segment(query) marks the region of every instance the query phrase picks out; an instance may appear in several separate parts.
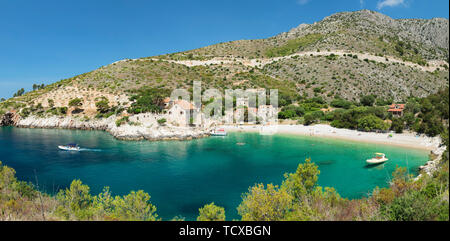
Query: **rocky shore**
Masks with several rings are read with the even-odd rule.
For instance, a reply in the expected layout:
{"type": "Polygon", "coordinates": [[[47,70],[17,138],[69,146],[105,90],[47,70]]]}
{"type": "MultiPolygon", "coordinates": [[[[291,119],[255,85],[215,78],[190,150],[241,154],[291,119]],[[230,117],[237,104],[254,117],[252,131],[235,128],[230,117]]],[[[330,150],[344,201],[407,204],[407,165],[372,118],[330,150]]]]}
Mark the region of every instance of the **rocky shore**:
{"type": "MultiPolygon", "coordinates": [[[[441,146],[430,152],[431,156],[430,160],[425,163],[424,165],[419,167],[419,170],[426,174],[431,176],[439,167],[439,165],[441,162],[442,156],[446,149],[446,146],[441,146]]],[[[417,181],[422,175],[423,174],[419,174],[416,178],[417,181]]]]}
{"type": "Polygon", "coordinates": [[[114,116],[104,119],[85,120],[68,116],[64,117],[53,116],[49,117],[43,117],[31,116],[24,118],[15,118],[13,122],[8,122],[10,125],[23,128],[52,128],[69,129],[92,130],[100,130],[107,131],[117,139],[126,140],[149,140],[153,141],[160,140],[187,140],[206,137],[209,136],[210,131],[202,128],[153,125],[148,126],[140,123],[134,123],[133,125],[126,123],[119,126],[116,125],[116,121],[118,117],[114,116]]]}

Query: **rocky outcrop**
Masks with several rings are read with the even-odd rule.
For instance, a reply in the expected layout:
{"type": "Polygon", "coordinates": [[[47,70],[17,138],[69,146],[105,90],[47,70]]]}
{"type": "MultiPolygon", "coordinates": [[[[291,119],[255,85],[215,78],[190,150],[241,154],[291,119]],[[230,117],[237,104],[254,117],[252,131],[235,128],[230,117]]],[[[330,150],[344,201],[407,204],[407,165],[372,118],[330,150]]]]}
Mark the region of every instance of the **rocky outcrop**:
{"type": "Polygon", "coordinates": [[[18,115],[15,111],[11,111],[6,113],[1,117],[0,126],[14,126],[18,123],[20,119],[20,115],[18,115]]]}
{"type": "Polygon", "coordinates": [[[32,116],[19,120],[14,126],[26,128],[55,128],[70,129],[93,130],[103,130],[108,132],[118,139],[125,140],[150,140],[154,141],[159,140],[187,140],[205,137],[209,135],[209,131],[205,129],[190,127],[159,126],[148,126],[138,123],[133,125],[127,124],[116,126],[117,116],[112,116],[106,119],[84,120],[71,117],[61,117],[55,116],[43,118],[34,116],[32,116]]]}
{"type": "MultiPolygon", "coordinates": [[[[312,33],[320,33],[324,34],[337,33],[340,31],[350,31],[353,33],[373,33],[379,35],[386,35],[396,37],[400,39],[418,43],[422,45],[430,47],[434,49],[439,57],[444,60],[448,58],[449,40],[449,20],[444,18],[422,19],[393,19],[386,15],[374,11],[366,10],[351,12],[340,12],[327,17],[320,21],[313,24],[302,24],[286,33],[282,33],[276,36],[278,38],[285,38],[290,39],[312,33]]],[[[437,56],[427,55],[426,48],[422,50],[418,49],[424,57],[429,57],[432,59],[437,56]]],[[[332,48],[333,43],[329,41],[328,48],[332,48]]],[[[336,41],[336,43],[342,43],[342,41],[336,41]]],[[[340,36],[345,38],[347,36],[340,36]]]]}
{"type": "MultiPolygon", "coordinates": [[[[442,157],[442,156],[446,149],[446,146],[440,146],[440,147],[432,151],[431,152],[432,158],[433,156],[432,160],[430,160],[424,165],[419,167],[419,170],[428,175],[432,175],[439,167],[442,157]]],[[[419,174],[416,178],[417,181],[422,175],[423,174],[419,174]]]]}
{"type": "Polygon", "coordinates": [[[87,120],[78,119],[70,117],[63,117],[55,116],[47,117],[43,118],[34,116],[31,116],[20,120],[16,125],[17,127],[30,128],[54,128],[71,129],[94,130],[106,130],[114,125],[115,121],[115,117],[111,117],[107,119],[91,120],[87,120]]]}

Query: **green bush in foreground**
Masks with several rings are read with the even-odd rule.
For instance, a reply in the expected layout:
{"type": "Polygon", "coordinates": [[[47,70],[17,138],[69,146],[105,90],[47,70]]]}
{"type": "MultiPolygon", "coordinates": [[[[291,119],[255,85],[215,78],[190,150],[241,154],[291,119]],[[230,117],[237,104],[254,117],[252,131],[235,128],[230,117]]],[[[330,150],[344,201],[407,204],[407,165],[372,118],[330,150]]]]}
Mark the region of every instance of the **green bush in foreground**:
{"type": "Polygon", "coordinates": [[[375,189],[371,197],[353,200],[342,199],[334,188],[327,187],[323,188],[317,185],[318,176],[320,172],[315,164],[308,159],[300,165],[295,173],[285,174],[285,180],[280,187],[268,184],[266,189],[263,184],[258,184],[249,189],[248,193],[244,194],[242,202],[238,208],[239,213],[244,221],[315,220],[382,220],[403,221],[426,220],[448,220],[449,205],[448,200],[448,162],[444,163],[442,169],[432,177],[424,176],[418,181],[414,181],[406,172],[406,168],[399,168],[394,173],[390,188],[375,189]]]}
{"type": "Polygon", "coordinates": [[[113,197],[110,192],[108,187],[104,188],[103,192],[95,196],[91,196],[89,187],[85,185],[79,180],[74,180],[68,189],[62,190],[57,194],[56,198],[59,202],[55,213],[57,217],[61,217],[66,220],[120,220],[135,221],[139,220],[144,221],[153,221],[157,220],[156,207],[150,203],[150,196],[141,190],[136,192],[134,190],[124,197],[118,196],[113,197]]]}
{"type": "MultiPolygon", "coordinates": [[[[300,163],[295,173],[285,174],[285,179],[281,186],[270,184],[257,184],[249,189],[243,196],[242,203],[236,208],[244,221],[317,220],[389,220],[402,221],[425,220],[449,220],[448,161],[443,161],[440,169],[431,177],[425,174],[417,181],[412,180],[411,176],[406,174],[406,168],[400,168],[395,171],[389,188],[375,189],[370,197],[352,200],[343,199],[334,188],[327,187],[323,188],[317,185],[318,177],[320,173],[316,164],[307,159],[304,163],[300,163]]],[[[69,188],[62,190],[54,197],[39,192],[30,184],[18,181],[12,168],[0,164],[0,220],[144,220],[151,221],[160,220],[156,212],[156,208],[150,201],[150,196],[141,190],[132,192],[124,196],[113,196],[107,186],[99,195],[90,195],[90,188],[79,180],[74,180],[69,188]]],[[[199,209],[198,221],[216,221],[225,220],[225,209],[212,203],[199,209]]],[[[181,217],[176,217],[172,220],[185,220],[181,217]]]]}
{"type": "Polygon", "coordinates": [[[205,206],[199,209],[199,216],[197,217],[197,221],[225,221],[225,209],[222,207],[216,206],[213,201],[213,203],[205,205],[205,206]]]}

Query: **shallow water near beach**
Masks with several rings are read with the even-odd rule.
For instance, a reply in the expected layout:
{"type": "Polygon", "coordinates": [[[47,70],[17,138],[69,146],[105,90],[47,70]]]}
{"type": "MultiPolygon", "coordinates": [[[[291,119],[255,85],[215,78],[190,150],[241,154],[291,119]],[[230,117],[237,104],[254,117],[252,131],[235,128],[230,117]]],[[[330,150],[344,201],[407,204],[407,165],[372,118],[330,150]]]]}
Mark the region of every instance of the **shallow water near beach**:
{"type": "Polygon", "coordinates": [[[106,132],[96,131],[43,129],[26,129],[7,127],[0,127],[0,161],[16,170],[18,179],[35,183],[37,178],[40,188],[51,194],[69,186],[72,180],[79,179],[90,186],[92,194],[98,194],[104,186],[109,186],[114,194],[121,195],[127,194],[132,190],[143,190],[151,194],[151,202],[157,206],[157,214],[165,220],[181,215],[188,220],[195,220],[199,208],[210,202],[225,207],[227,220],[239,219],[236,209],[241,201],[241,194],[256,183],[268,183],[281,184],[285,172],[294,172],[299,164],[309,157],[318,165],[321,172],[319,178],[319,185],[334,187],[343,197],[356,198],[364,196],[377,186],[385,187],[397,165],[407,167],[410,173],[417,174],[417,168],[428,160],[428,151],[390,146],[303,136],[285,135],[261,136],[257,133],[231,133],[225,137],[212,137],[189,141],[162,141],[158,142],[140,141],[118,141],[106,132]],[[367,168],[364,161],[376,152],[385,152],[390,162],[380,166],[367,168]],[[72,143],[78,143],[82,148],[80,152],[70,152],[57,150],[57,145],[72,143]]]}

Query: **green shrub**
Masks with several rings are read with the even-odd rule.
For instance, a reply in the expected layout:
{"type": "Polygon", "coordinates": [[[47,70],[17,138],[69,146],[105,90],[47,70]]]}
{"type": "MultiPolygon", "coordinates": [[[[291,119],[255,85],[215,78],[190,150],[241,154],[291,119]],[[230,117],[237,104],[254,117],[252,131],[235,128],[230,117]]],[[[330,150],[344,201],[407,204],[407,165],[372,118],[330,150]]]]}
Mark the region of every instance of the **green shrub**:
{"type": "Polygon", "coordinates": [[[110,109],[109,102],[107,98],[106,97],[102,97],[101,100],[97,101],[95,104],[95,105],[97,109],[100,113],[107,113],[110,109]]]}
{"type": "Polygon", "coordinates": [[[358,129],[366,131],[383,130],[387,130],[389,127],[389,125],[383,121],[383,120],[372,114],[371,114],[358,119],[358,129]]]}
{"type": "Polygon", "coordinates": [[[340,99],[335,99],[332,101],[331,101],[330,105],[334,107],[339,108],[349,109],[351,107],[352,103],[352,102],[342,99],[338,98],[340,99]]]}
{"type": "Polygon", "coordinates": [[[160,119],[157,120],[157,121],[159,125],[161,125],[165,124],[167,120],[164,118],[160,119]]]}
{"type": "Polygon", "coordinates": [[[281,119],[292,119],[303,116],[305,112],[304,108],[299,106],[293,105],[287,105],[289,106],[284,106],[278,114],[278,117],[281,119]]]}
{"type": "Polygon", "coordinates": [[[413,191],[406,192],[406,194],[396,198],[394,200],[391,204],[381,207],[381,212],[384,217],[388,220],[395,221],[411,221],[444,220],[448,220],[449,206],[448,202],[437,199],[430,199],[425,195],[419,191],[413,191]]]}
{"type": "Polygon", "coordinates": [[[304,48],[320,41],[323,37],[321,34],[309,34],[297,39],[288,40],[283,46],[273,48],[266,51],[266,56],[269,57],[275,57],[291,55],[304,48]]]}
{"type": "Polygon", "coordinates": [[[127,123],[129,120],[129,116],[125,116],[117,120],[116,121],[116,126],[118,127],[125,123],[127,123]]]}
{"type": "Polygon", "coordinates": [[[393,130],[397,133],[402,133],[404,128],[404,122],[402,118],[395,118],[392,120],[391,129],[392,130],[393,130]]]}
{"type": "Polygon", "coordinates": [[[72,107],[77,107],[82,105],[82,99],[78,98],[75,98],[69,101],[69,106],[72,107]]]}
{"type": "Polygon", "coordinates": [[[150,112],[155,113],[159,113],[162,111],[164,98],[169,95],[168,89],[151,88],[140,88],[142,89],[134,90],[135,94],[130,98],[130,101],[134,101],[131,106],[128,110],[128,112],[136,114],[150,112]]]}
{"type": "Polygon", "coordinates": [[[205,206],[199,209],[199,216],[197,217],[197,221],[225,221],[225,209],[222,207],[216,206],[213,201],[213,203],[205,205],[205,206]]]}
{"type": "Polygon", "coordinates": [[[365,106],[373,106],[373,105],[375,102],[375,96],[371,95],[366,95],[361,98],[360,103],[365,106]]]}

